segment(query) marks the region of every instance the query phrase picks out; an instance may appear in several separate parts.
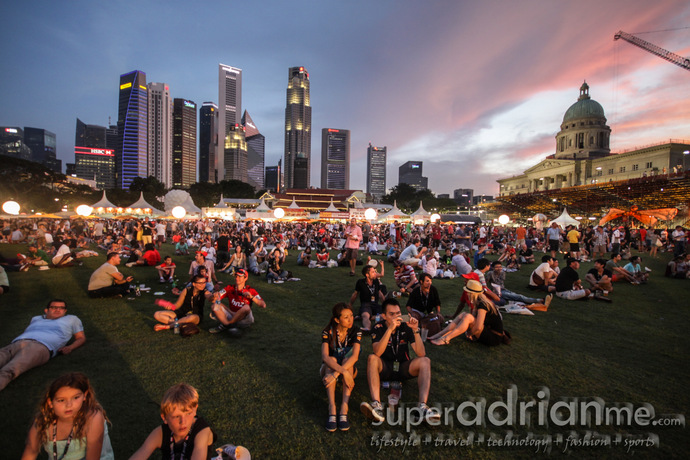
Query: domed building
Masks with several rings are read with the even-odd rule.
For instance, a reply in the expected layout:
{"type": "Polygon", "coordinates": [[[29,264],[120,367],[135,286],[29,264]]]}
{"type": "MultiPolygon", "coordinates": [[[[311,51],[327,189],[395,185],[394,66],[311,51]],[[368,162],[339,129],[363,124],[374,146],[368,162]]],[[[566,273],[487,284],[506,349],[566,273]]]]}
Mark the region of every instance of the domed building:
{"type": "Polygon", "coordinates": [[[520,175],[498,180],[500,187],[498,197],[591,184],[632,179],[684,171],[690,167],[690,155],[682,153],[690,150],[690,142],[683,140],[671,140],[642,148],[618,153],[611,153],[609,145],[611,129],[608,125],[603,107],[589,96],[589,86],[585,81],[580,88],[580,94],[577,101],[566,110],[559,131],[556,135],[556,151],[538,164],[526,170],[520,175]]]}

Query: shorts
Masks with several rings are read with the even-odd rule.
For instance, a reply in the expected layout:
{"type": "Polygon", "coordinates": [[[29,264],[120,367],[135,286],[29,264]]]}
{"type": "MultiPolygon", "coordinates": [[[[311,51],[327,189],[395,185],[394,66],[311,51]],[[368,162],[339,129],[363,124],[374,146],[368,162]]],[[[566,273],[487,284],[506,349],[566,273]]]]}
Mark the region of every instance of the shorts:
{"type": "Polygon", "coordinates": [[[566,300],[578,300],[578,299],[586,297],[586,292],[583,288],[578,290],[573,290],[558,292],[555,294],[560,298],[562,298],[566,300]]]}
{"type": "Polygon", "coordinates": [[[345,260],[356,260],[358,256],[358,249],[354,248],[346,248],[345,253],[345,260]]]}
{"type": "Polygon", "coordinates": [[[370,302],[364,304],[360,306],[359,313],[360,316],[363,316],[364,313],[369,313],[371,317],[382,313],[382,309],[380,305],[376,303],[370,303],[370,302]]]}
{"type": "Polygon", "coordinates": [[[573,252],[578,252],[580,251],[579,244],[580,243],[570,243],[570,251],[573,252]]]}
{"type": "Polygon", "coordinates": [[[164,235],[158,235],[156,238],[157,242],[164,243],[165,243],[166,239],[166,236],[164,235]]]}
{"type": "Polygon", "coordinates": [[[599,253],[603,254],[606,253],[606,249],[605,245],[594,245],[593,248],[593,252],[595,253],[599,253]]]}
{"type": "Polygon", "coordinates": [[[382,369],[379,375],[380,381],[402,381],[412,379],[416,376],[412,376],[409,372],[409,368],[412,361],[410,360],[400,363],[399,367],[399,371],[395,372],[394,370],[394,362],[382,360],[382,369]]]}
{"type": "Polygon", "coordinates": [[[141,240],[144,245],[152,243],[152,235],[142,235],[141,240]]]}
{"type": "MultiPolygon", "coordinates": [[[[255,322],[252,311],[250,310],[248,314],[241,320],[235,323],[234,324],[241,328],[246,328],[255,322]]],[[[236,313],[230,311],[225,308],[223,308],[227,320],[230,321],[236,313]]]]}
{"type": "Polygon", "coordinates": [[[503,341],[503,333],[499,334],[491,329],[485,327],[477,340],[477,342],[481,343],[487,346],[495,346],[500,345],[503,341]]]}
{"type": "Polygon", "coordinates": [[[403,261],[403,264],[412,266],[416,266],[420,261],[420,259],[416,258],[410,258],[403,261]]]}
{"type": "Polygon", "coordinates": [[[550,239],[548,240],[549,244],[549,250],[551,251],[558,252],[559,250],[559,240],[554,240],[550,239]]]}

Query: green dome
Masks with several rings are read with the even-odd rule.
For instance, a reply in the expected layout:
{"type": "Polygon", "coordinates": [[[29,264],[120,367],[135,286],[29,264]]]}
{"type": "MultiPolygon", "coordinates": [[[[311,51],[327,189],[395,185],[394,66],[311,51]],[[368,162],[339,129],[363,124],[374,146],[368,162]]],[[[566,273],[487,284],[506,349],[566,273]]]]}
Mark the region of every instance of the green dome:
{"type": "Polygon", "coordinates": [[[589,87],[585,81],[580,89],[580,95],[577,102],[570,106],[565,113],[563,120],[563,124],[577,119],[588,118],[601,118],[605,119],[604,109],[599,103],[591,99],[589,95],[589,87]]]}

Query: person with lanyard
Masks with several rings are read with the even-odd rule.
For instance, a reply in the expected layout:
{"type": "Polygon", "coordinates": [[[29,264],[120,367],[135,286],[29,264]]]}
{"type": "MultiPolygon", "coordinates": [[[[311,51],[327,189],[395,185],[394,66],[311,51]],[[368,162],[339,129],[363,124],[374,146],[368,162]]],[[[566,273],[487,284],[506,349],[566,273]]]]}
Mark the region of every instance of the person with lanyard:
{"type": "Polygon", "coordinates": [[[229,285],[224,289],[214,294],[214,302],[212,316],[220,322],[218,326],[210,329],[209,333],[219,333],[229,329],[233,330],[237,333],[237,328],[246,328],[255,322],[252,312],[252,306],[255,305],[266,309],[266,304],[257,291],[246,283],[248,276],[247,270],[243,269],[237,269],[234,276],[236,281],[235,286],[229,285]],[[223,298],[228,298],[228,308],[220,302],[223,298]]]}
{"type": "Polygon", "coordinates": [[[195,388],[185,383],[178,383],[167,390],[162,399],[160,411],[163,424],[157,427],[151,432],[142,445],[130,458],[130,460],[147,460],[155,450],[160,449],[162,459],[181,460],[199,460],[213,458],[214,452],[212,445],[215,441],[216,435],[205,420],[196,414],[199,404],[199,395],[195,388]]]}
{"type": "Polygon", "coordinates": [[[192,281],[192,286],[184,288],[175,303],[170,302],[160,299],[155,303],[165,309],[154,313],[154,319],[160,323],[154,325],[154,331],[159,331],[166,330],[178,325],[187,323],[198,324],[203,316],[203,312],[204,304],[207,299],[211,299],[212,293],[206,290],[206,278],[202,275],[195,275],[192,281]]]}
{"type": "Polygon", "coordinates": [[[364,278],[358,280],[353,293],[348,304],[351,309],[358,295],[360,299],[360,307],[359,314],[362,320],[362,332],[369,332],[371,328],[372,317],[375,317],[381,314],[381,304],[385,299],[375,267],[368,264],[362,268],[362,274],[364,278]]]}
{"type": "Polygon", "coordinates": [[[399,381],[418,378],[419,403],[416,409],[420,418],[433,425],[440,423],[440,415],[437,410],[429,407],[427,403],[430,388],[431,374],[430,360],[425,354],[425,348],[420,336],[419,323],[414,317],[410,317],[408,322],[404,322],[398,301],[392,298],[383,301],[384,320],[376,324],[372,331],[372,343],[373,353],[368,357],[367,366],[367,379],[370,391],[372,403],[362,402],[359,408],[365,416],[377,422],[381,422],[385,420],[383,409],[380,399],[380,381],[399,381]],[[417,357],[411,358],[409,352],[409,343],[417,357]]]}
{"type": "Polygon", "coordinates": [[[354,317],[351,307],[344,303],[340,302],[333,307],[331,320],[322,333],[322,339],[321,354],[323,363],[320,370],[320,374],[327,393],[329,405],[329,415],[326,425],[327,431],[332,432],[336,430],[347,431],[350,427],[348,419],[348,405],[350,396],[355,384],[354,380],[357,374],[356,363],[359,357],[362,334],[358,327],[353,325],[354,317]],[[336,406],[335,399],[336,383],[341,376],[343,392],[339,416],[336,422],[336,406]]]}
{"type": "Polygon", "coordinates": [[[72,460],[76,459],[95,460],[113,460],[114,456],[107,428],[105,411],[98,401],[87,377],[79,372],[64,375],[53,381],[44,395],[27,438],[27,442],[21,460],[31,460],[36,459],[42,447],[52,460],[72,460]]]}
{"type": "Polygon", "coordinates": [[[420,284],[411,293],[406,305],[407,312],[412,317],[416,318],[420,322],[422,329],[428,329],[431,321],[437,322],[436,326],[432,328],[432,333],[436,333],[440,328],[440,324],[443,324],[444,320],[441,310],[441,303],[438,291],[432,284],[432,277],[427,273],[422,273],[419,278],[420,284]]]}

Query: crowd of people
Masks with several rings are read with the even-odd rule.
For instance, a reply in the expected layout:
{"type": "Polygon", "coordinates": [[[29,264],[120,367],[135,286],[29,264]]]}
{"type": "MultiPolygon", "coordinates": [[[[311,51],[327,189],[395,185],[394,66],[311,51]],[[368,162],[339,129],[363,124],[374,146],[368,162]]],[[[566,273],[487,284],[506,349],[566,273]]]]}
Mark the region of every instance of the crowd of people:
{"type": "MultiPolygon", "coordinates": [[[[690,256],[684,252],[688,234],[681,226],[672,231],[610,226],[583,227],[550,225],[547,229],[436,224],[388,223],[311,223],[192,221],[156,221],[149,219],[77,221],[4,222],[3,241],[10,244],[27,243],[27,253],[0,260],[0,294],[10,291],[7,271],[69,268],[85,256],[105,254],[105,262],[93,272],[85,289],[91,298],[120,298],[131,295],[133,276],[118,271],[122,262],[129,270],[149,270],[163,283],[172,283],[177,301],[157,301],[154,330],[196,333],[208,301],[212,318],[219,323],[208,332],[238,334],[255,322],[253,309],[268,306],[256,288],[249,285],[252,275],[256,281],[281,282],[293,276],[285,269],[288,250],[297,253],[297,266],[329,267],[331,250],[339,251],[335,264],[347,268],[354,278],[358,264],[362,266],[351,297],[334,304],[330,321],[322,333],[321,376],[328,398],[327,431],[349,430],[348,403],[354,387],[363,336],[370,336],[372,349],[366,361],[366,379],[372,401],[359,404],[363,414],[378,422],[385,420],[380,388],[390,387],[389,406],[399,400],[402,381],[416,379],[418,388],[417,416],[433,425],[441,415],[428,405],[432,368],[424,342],[443,347],[462,334],[467,341],[493,346],[512,341],[504,327],[500,308],[517,302],[531,309],[547,311],[554,295],[564,300],[593,299],[610,302],[615,283],[646,284],[650,274],[641,257],[657,257],[660,250],[674,252],[665,275],[674,278],[690,278],[690,256]],[[459,304],[453,315],[443,317],[442,300],[434,284],[435,280],[460,278],[463,284],[459,304]],[[528,296],[505,288],[506,274],[525,268],[531,271],[528,296]],[[163,244],[172,244],[176,255],[194,254],[186,279],[179,280],[180,272],[171,256],[161,257],[159,250],[163,244]],[[383,281],[387,262],[393,267],[393,284],[389,290],[383,281]],[[231,274],[235,282],[223,287],[215,274],[219,272],[231,274]],[[339,408],[335,401],[337,381],[342,381],[342,399],[339,408]],[[594,266],[581,278],[580,263],[590,261],[594,266]]],[[[107,458],[112,458],[104,412],[85,376],[73,375],[54,382],[42,403],[46,413],[32,427],[24,456],[34,459],[41,447],[56,452],[73,448],[96,450],[87,440],[94,437],[107,458]],[[63,411],[57,403],[73,399],[85,408],[63,411]],[[79,417],[78,430],[69,427],[79,417]]],[[[59,354],[69,354],[87,340],[79,318],[68,314],[66,301],[54,299],[11,344],[0,350],[0,391],[17,376],[59,354]]],[[[182,385],[167,392],[160,410],[165,424],[153,431],[132,458],[147,458],[156,449],[166,452],[206,452],[213,441],[212,430],[196,414],[198,396],[192,387],[182,385]]]]}

